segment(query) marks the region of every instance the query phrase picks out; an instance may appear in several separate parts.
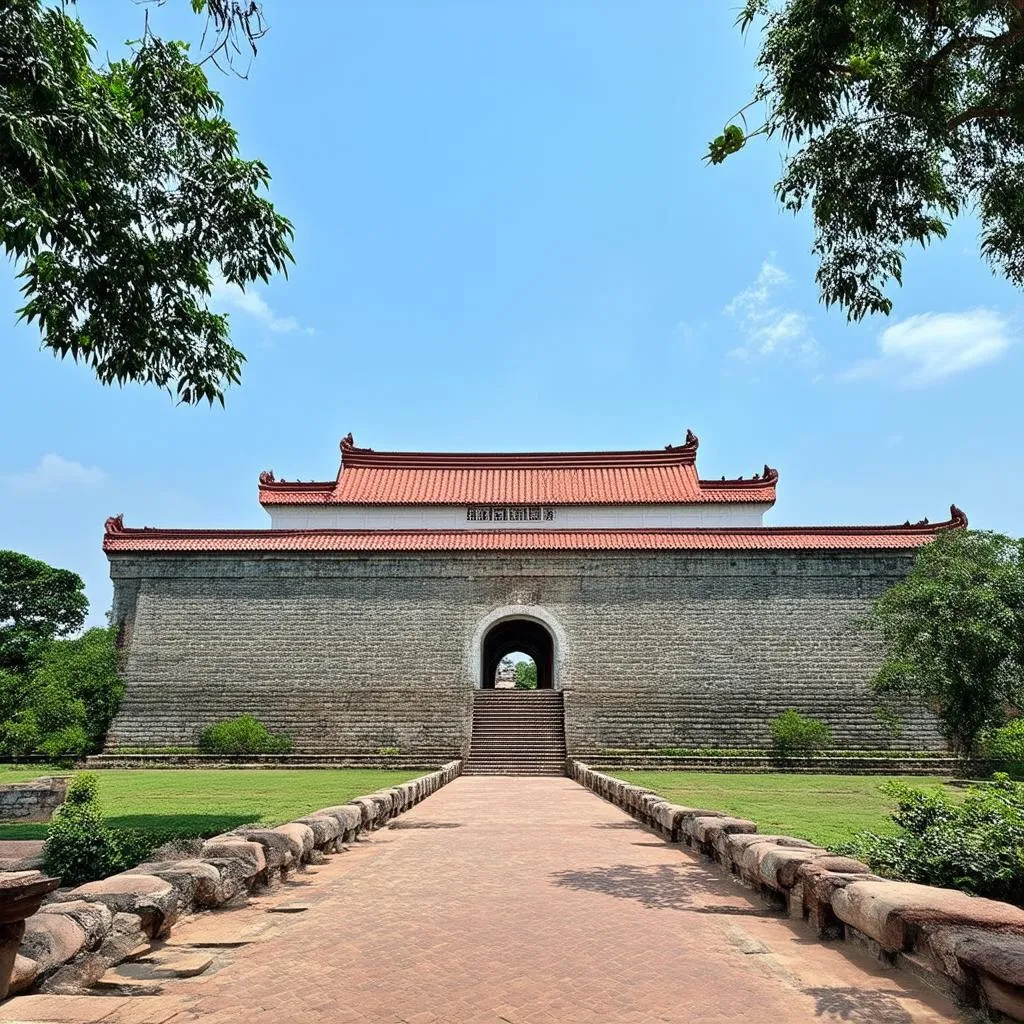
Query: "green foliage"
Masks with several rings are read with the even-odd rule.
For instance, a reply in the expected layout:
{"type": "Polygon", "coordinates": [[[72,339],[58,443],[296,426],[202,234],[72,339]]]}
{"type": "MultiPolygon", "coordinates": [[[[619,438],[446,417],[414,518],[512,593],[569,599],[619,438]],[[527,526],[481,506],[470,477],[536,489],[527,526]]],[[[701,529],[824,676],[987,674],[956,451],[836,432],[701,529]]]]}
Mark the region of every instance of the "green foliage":
{"type": "MultiPolygon", "coordinates": [[[[82,626],[88,607],[82,578],[71,571],[53,568],[45,563],[13,551],[0,550],[0,671],[23,672],[32,664],[42,647],[57,637],[66,636],[82,626]]],[[[6,16],[0,13],[0,22],[6,16]]],[[[0,184],[0,197],[4,188],[0,184]]]]}
{"type": "Polygon", "coordinates": [[[789,757],[810,754],[826,749],[832,745],[832,733],[828,726],[819,720],[804,716],[794,709],[790,708],[770,722],[772,750],[777,757],[784,759],[789,757]]]}
{"type": "Polygon", "coordinates": [[[213,724],[202,730],[199,739],[200,752],[233,755],[287,753],[292,750],[292,742],[287,736],[272,734],[262,722],[250,714],[244,714],[235,718],[213,724]]]}
{"type": "Polygon", "coordinates": [[[53,643],[46,648],[33,675],[33,682],[44,690],[66,688],[75,702],[79,704],[84,713],[77,721],[85,733],[89,750],[97,750],[101,747],[108,728],[120,705],[124,692],[124,685],[117,672],[116,630],[112,628],[92,628],[77,638],[53,643]]]}
{"type": "Polygon", "coordinates": [[[892,310],[886,287],[901,282],[907,246],[946,237],[948,222],[964,211],[975,213],[981,221],[981,252],[994,268],[1020,287],[1024,279],[1024,4],[1004,0],[940,3],[893,3],[889,0],[789,0],[776,4],[763,0],[747,0],[738,22],[744,32],[756,21],[764,25],[757,65],[763,76],[741,118],[710,144],[708,162],[719,163],[755,135],[778,136],[788,146],[783,174],[775,189],[784,207],[795,212],[810,206],[816,230],[814,250],[820,261],[817,277],[825,303],[839,303],[852,319],[892,310]],[[745,111],[753,106],[764,110],[764,120],[748,130],[745,111]]]}
{"type": "MultiPolygon", "coordinates": [[[[19,315],[40,327],[44,348],[90,365],[102,383],[149,382],[176,392],[181,402],[222,401],[225,387],[239,380],[244,356],[229,343],[228,318],[207,308],[216,275],[241,287],[287,269],[292,226],[263,195],[271,177],[264,163],[240,158],[236,131],[222,115],[222,102],[183,43],[163,41],[147,32],[134,45],[132,57],[99,67],[93,65],[94,40],[68,8],[35,0],[11,0],[0,9],[0,246],[18,265],[25,301],[19,315]]],[[[233,5],[211,0],[202,5],[225,41],[239,29],[233,5]]]]}
{"type": "Polygon", "coordinates": [[[537,689],[537,666],[532,660],[516,662],[514,670],[515,689],[522,690],[533,690],[537,689]]]}
{"type": "Polygon", "coordinates": [[[53,641],[39,651],[34,666],[23,674],[0,672],[0,754],[16,759],[35,752],[59,760],[80,757],[101,747],[106,731],[123,695],[123,684],[116,672],[115,631],[111,628],[95,628],[74,639],[53,641]]]}
{"type": "Polygon", "coordinates": [[[1016,718],[1005,726],[987,733],[982,739],[982,753],[987,758],[1024,763],[1024,718],[1016,718]]]}
{"type": "Polygon", "coordinates": [[[961,889],[980,896],[1017,903],[1024,903],[1024,785],[997,774],[992,783],[971,787],[962,803],[956,803],[941,792],[925,792],[898,782],[888,783],[884,792],[897,803],[891,818],[897,830],[895,835],[867,832],[857,836],[846,851],[865,860],[876,872],[890,877],[931,885],[961,889]]]}
{"type": "Polygon", "coordinates": [[[112,874],[128,866],[116,832],[104,823],[98,801],[98,781],[92,773],[83,773],[75,777],[68,789],[65,802],[55,813],[49,827],[43,853],[45,870],[48,874],[59,877],[65,886],[76,885],[112,874]]]}
{"type": "Polygon", "coordinates": [[[923,702],[937,713],[943,733],[958,754],[975,754],[982,731],[1003,725],[1008,708],[1020,706],[1024,698],[1024,543],[994,533],[953,530],[941,533],[934,542],[919,548],[912,571],[875,601],[869,622],[880,632],[888,653],[872,684],[877,694],[887,702],[910,698],[923,702]]]}

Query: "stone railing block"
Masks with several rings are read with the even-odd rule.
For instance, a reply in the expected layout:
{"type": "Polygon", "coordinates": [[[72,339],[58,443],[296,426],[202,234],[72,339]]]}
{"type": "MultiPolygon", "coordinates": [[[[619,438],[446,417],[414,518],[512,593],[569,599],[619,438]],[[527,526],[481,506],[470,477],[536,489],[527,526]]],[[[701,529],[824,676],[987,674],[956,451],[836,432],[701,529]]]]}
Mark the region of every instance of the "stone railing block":
{"type": "Polygon", "coordinates": [[[112,913],[127,913],[139,917],[144,932],[151,937],[158,937],[166,933],[177,918],[180,907],[179,898],[173,886],[163,879],[153,875],[128,871],[81,885],[66,892],[55,894],[53,903],[80,901],[100,903],[109,908],[112,913]]]}
{"type": "Polygon", "coordinates": [[[272,831],[283,836],[288,840],[296,867],[309,862],[315,846],[315,839],[313,831],[308,825],[297,822],[290,822],[273,828],[272,831]]]}
{"type": "Polygon", "coordinates": [[[239,861],[243,866],[243,876],[254,881],[258,878],[265,882],[267,867],[267,863],[263,846],[255,841],[251,841],[237,835],[221,835],[205,841],[201,851],[203,857],[212,860],[228,860],[239,861]]]}
{"type": "Polygon", "coordinates": [[[297,823],[307,826],[312,830],[315,849],[330,853],[337,852],[337,848],[341,841],[343,830],[340,822],[335,816],[323,813],[316,813],[297,819],[297,823]]]}
{"type": "Polygon", "coordinates": [[[855,882],[837,891],[832,898],[833,911],[840,920],[878,942],[883,948],[893,951],[908,951],[913,948],[919,936],[944,926],[961,926],[1024,935],[1024,909],[1003,903],[969,895],[961,891],[895,881],[865,881],[855,882]]]}

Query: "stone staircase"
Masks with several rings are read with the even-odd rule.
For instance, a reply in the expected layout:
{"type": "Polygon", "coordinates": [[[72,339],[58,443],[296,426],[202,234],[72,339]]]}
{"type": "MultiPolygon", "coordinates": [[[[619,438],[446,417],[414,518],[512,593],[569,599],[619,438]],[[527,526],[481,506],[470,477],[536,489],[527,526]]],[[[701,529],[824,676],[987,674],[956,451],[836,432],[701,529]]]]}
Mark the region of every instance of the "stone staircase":
{"type": "Polygon", "coordinates": [[[566,755],[563,697],[560,691],[544,690],[529,691],[496,690],[478,690],[474,694],[472,734],[470,755],[463,769],[463,774],[488,775],[564,775],[566,755]]]}

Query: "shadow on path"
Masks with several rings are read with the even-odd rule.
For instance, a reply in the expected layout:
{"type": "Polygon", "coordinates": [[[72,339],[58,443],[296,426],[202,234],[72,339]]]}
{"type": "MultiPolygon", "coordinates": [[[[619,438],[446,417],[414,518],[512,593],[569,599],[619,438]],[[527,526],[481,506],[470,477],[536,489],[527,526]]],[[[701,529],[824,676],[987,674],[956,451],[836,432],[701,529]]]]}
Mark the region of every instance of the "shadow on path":
{"type": "Polygon", "coordinates": [[[702,902],[695,897],[708,896],[735,899],[736,893],[720,881],[668,865],[641,866],[628,864],[621,864],[603,868],[558,871],[550,875],[555,885],[583,891],[601,893],[615,898],[636,900],[646,908],[675,910],[699,913],[765,917],[776,917],[778,913],[766,907],[737,904],[711,904],[702,902]]]}
{"type": "Polygon", "coordinates": [[[815,1015],[835,1021],[848,1021],[857,1024],[912,1024],[913,1018],[901,1005],[892,995],[884,991],[872,991],[855,988],[825,987],[805,989],[804,993],[815,998],[815,1015]]]}

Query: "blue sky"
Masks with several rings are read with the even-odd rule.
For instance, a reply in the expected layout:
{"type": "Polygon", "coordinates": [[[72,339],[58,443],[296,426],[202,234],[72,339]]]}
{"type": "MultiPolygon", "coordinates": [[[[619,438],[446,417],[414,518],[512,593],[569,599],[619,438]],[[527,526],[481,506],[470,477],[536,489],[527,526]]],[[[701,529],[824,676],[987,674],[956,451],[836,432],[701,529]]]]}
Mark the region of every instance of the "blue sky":
{"type": "MultiPolygon", "coordinates": [[[[701,475],[750,475],[768,462],[782,472],[772,523],[884,523],[945,515],[955,500],[978,527],[1023,534],[1021,294],[980,263],[970,222],[933,250],[912,253],[892,316],[854,325],[817,303],[809,221],[780,211],[771,190],[781,166],[779,144],[763,141],[714,170],[700,161],[708,140],[749,95],[756,49],[734,30],[735,5],[544,0],[441,3],[430,0],[264,0],[271,28],[246,81],[212,72],[247,155],[265,159],[274,175],[272,199],[295,222],[297,263],[288,280],[218,300],[249,363],[224,408],[182,408],[157,390],[103,388],[88,371],[40,351],[34,329],[14,323],[18,296],[11,266],[0,277],[0,368],[0,544],[82,573],[97,623],[110,605],[110,585],[100,545],[104,517],[122,511],[129,525],[260,527],[269,522],[256,501],[256,474],[267,467],[290,479],[333,476],[342,434],[379,449],[503,450],[662,447],[692,428],[701,436],[701,475]]],[[[110,53],[139,31],[142,14],[132,0],[80,0],[82,18],[110,53]]],[[[156,29],[196,40],[201,27],[184,0],[152,10],[156,29]]]]}

